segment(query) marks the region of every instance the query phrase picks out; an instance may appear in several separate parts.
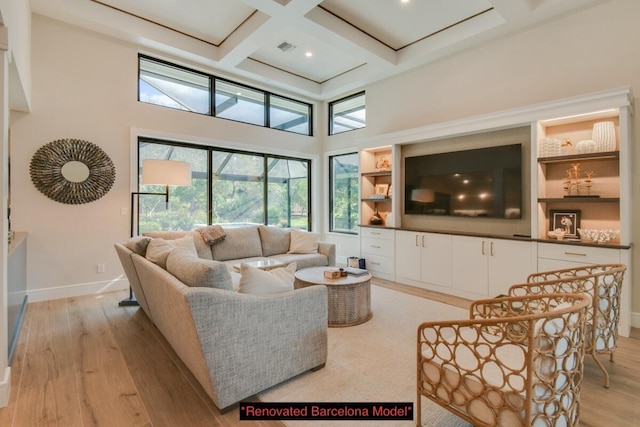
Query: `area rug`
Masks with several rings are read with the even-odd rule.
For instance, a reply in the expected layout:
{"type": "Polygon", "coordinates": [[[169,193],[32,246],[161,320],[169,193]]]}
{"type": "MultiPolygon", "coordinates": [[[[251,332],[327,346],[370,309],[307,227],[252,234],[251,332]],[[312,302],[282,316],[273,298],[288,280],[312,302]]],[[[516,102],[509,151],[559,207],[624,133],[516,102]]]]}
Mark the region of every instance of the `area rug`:
{"type": "MultiPolygon", "coordinates": [[[[258,399],[263,402],[413,402],[416,411],[416,335],[419,324],[426,321],[461,319],[468,318],[468,310],[372,285],[372,319],[361,325],[343,328],[329,328],[328,335],[329,352],[326,366],[318,371],[306,373],[259,394],[258,399]]],[[[446,426],[470,426],[465,421],[423,397],[423,426],[431,427],[446,426]]],[[[336,426],[353,425],[414,426],[416,421],[395,421],[284,421],[288,427],[305,426],[336,426]]]]}

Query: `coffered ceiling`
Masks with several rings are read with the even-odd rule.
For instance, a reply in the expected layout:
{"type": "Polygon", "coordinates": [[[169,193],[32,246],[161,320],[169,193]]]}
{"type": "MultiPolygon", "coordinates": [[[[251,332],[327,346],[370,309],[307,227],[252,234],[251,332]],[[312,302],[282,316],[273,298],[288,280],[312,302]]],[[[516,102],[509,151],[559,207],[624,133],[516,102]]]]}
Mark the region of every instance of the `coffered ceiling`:
{"type": "Polygon", "coordinates": [[[519,30],[608,0],[267,0],[31,0],[32,12],[140,44],[141,51],[166,57],[223,76],[240,78],[248,83],[260,82],[317,100],[325,100],[353,92],[370,83],[479,45],[497,37],[507,37],[519,30]]]}

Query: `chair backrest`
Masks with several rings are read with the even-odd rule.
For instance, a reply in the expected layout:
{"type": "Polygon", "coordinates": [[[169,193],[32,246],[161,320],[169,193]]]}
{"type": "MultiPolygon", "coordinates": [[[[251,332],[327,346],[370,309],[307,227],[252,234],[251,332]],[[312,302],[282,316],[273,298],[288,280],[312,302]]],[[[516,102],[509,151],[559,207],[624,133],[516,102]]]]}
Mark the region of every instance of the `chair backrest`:
{"type": "Polygon", "coordinates": [[[585,324],[590,298],[583,293],[559,293],[479,300],[472,303],[469,320],[429,322],[421,325],[418,330],[418,392],[476,425],[576,425],[579,417],[579,394],[581,390],[585,335],[585,324]]]}
{"type": "Polygon", "coordinates": [[[513,285],[509,290],[509,295],[536,295],[561,292],[579,292],[588,294],[592,300],[592,308],[587,315],[587,325],[589,337],[587,341],[587,352],[594,348],[598,351],[613,351],[617,346],[618,327],[620,319],[620,299],[626,266],[622,264],[594,264],[564,269],[534,273],[528,276],[526,284],[513,285]]]}
{"type": "Polygon", "coordinates": [[[549,313],[546,318],[538,320],[534,333],[535,342],[533,349],[532,376],[531,425],[577,425],[579,414],[579,398],[582,385],[582,376],[584,356],[584,345],[586,336],[585,323],[588,310],[588,302],[582,306],[574,300],[565,300],[549,313]],[[554,408],[553,414],[548,414],[550,406],[554,408]]]}

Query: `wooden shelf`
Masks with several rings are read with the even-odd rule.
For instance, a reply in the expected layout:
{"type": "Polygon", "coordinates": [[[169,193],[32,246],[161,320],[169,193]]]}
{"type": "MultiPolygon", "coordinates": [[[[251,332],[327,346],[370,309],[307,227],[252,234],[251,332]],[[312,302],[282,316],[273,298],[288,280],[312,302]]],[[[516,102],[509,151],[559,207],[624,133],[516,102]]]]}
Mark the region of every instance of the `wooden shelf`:
{"type": "Polygon", "coordinates": [[[391,176],[392,171],[390,170],[382,170],[384,171],[364,172],[360,174],[364,177],[374,177],[387,176],[391,176]]]}
{"type": "Polygon", "coordinates": [[[563,156],[545,157],[538,158],[538,162],[543,164],[556,163],[565,163],[577,161],[601,160],[606,159],[619,159],[619,151],[614,151],[610,152],[604,152],[588,153],[567,155],[563,156]]]}
{"type": "Polygon", "coordinates": [[[361,201],[364,202],[391,202],[392,199],[390,198],[362,198],[361,201]]]}

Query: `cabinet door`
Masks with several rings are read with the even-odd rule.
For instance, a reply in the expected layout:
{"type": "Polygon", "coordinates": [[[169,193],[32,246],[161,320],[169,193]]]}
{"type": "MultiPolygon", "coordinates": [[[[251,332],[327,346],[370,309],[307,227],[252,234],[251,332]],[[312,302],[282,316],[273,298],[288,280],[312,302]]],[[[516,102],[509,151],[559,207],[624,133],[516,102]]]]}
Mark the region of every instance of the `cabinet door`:
{"type": "Polygon", "coordinates": [[[489,296],[488,281],[488,255],[490,247],[490,240],[481,238],[462,236],[452,236],[452,268],[452,287],[457,290],[482,297],[489,296]]]}
{"type": "Polygon", "coordinates": [[[423,233],[420,235],[421,257],[421,281],[429,284],[446,287],[450,287],[452,282],[452,236],[444,234],[423,233]]]}
{"type": "Polygon", "coordinates": [[[489,297],[493,297],[501,294],[506,294],[511,285],[525,282],[528,275],[535,271],[535,267],[532,263],[532,247],[530,242],[524,242],[505,240],[491,240],[489,244],[488,255],[489,253],[489,297]]]}
{"type": "Polygon", "coordinates": [[[395,240],[395,244],[396,254],[395,258],[396,276],[400,278],[408,279],[414,281],[420,281],[421,277],[420,262],[420,233],[404,231],[396,231],[395,240]]]}

